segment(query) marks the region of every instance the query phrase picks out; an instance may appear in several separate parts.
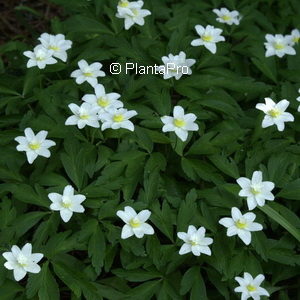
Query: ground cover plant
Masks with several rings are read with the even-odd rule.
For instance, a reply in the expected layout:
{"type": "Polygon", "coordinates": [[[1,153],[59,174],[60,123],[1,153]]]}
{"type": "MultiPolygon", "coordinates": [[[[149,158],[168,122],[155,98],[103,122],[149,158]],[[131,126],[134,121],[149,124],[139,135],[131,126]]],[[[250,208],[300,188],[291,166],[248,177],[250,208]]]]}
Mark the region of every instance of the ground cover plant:
{"type": "Polygon", "coordinates": [[[13,27],[0,48],[0,105],[1,109],[0,158],[0,300],[40,299],[44,300],[69,299],[73,300],[128,299],[195,299],[200,300],[265,299],[294,300],[299,298],[299,258],[300,223],[298,215],[300,195],[300,108],[300,3],[296,0],[276,1],[260,0],[196,1],[154,0],[140,1],[72,0],[44,0],[47,14],[29,0],[15,6],[16,20],[24,25],[13,27]]]}

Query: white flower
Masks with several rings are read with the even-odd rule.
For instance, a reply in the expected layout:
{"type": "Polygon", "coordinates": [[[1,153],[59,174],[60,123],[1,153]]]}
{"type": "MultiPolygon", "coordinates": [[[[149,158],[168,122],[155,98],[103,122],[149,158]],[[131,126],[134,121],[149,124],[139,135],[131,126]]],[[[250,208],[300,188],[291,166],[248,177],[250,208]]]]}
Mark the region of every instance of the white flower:
{"type": "Polygon", "coordinates": [[[260,286],[262,282],[263,282],[265,278],[263,274],[260,274],[253,279],[253,278],[249,273],[245,272],[244,273],[244,278],[240,277],[235,277],[235,279],[240,285],[241,286],[235,288],[234,291],[240,293],[242,293],[241,298],[241,300],[246,300],[249,298],[251,298],[255,300],[260,300],[260,296],[270,296],[267,290],[261,287],[260,286]]]}
{"type": "Polygon", "coordinates": [[[164,75],[163,79],[168,79],[174,76],[176,80],[180,79],[183,75],[191,75],[192,71],[190,67],[195,64],[196,60],[194,59],[186,59],[186,55],[185,52],[181,51],[178,55],[169,54],[168,56],[163,56],[162,59],[164,65],[158,66],[157,69],[159,73],[164,75]]]}
{"type": "Polygon", "coordinates": [[[17,245],[13,245],[10,252],[5,252],[1,255],[8,261],[4,265],[8,270],[13,270],[13,274],[16,281],[18,281],[22,279],[26,276],[27,272],[32,273],[39,273],[41,269],[37,263],[42,259],[44,255],[40,253],[32,253],[32,246],[30,243],[26,243],[21,250],[17,245]]]}
{"type": "Polygon", "coordinates": [[[83,128],[87,125],[95,128],[99,128],[100,126],[98,119],[98,108],[88,103],[83,103],[79,106],[73,103],[72,103],[68,105],[68,106],[74,115],[69,117],[66,121],[64,125],[77,125],[79,129],[83,128]]]}
{"type": "Polygon", "coordinates": [[[31,128],[26,128],[24,131],[25,136],[19,136],[14,139],[16,141],[20,144],[16,147],[17,151],[25,151],[29,164],[32,164],[35,159],[39,156],[43,156],[44,157],[49,158],[51,154],[49,150],[47,149],[57,144],[54,141],[46,139],[48,132],[43,130],[38,133],[35,135],[31,128]]]}
{"type": "Polygon", "coordinates": [[[101,72],[102,64],[98,62],[93,63],[89,65],[86,61],[82,59],[78,63],[79,69],[76,70],[71,73],[71,77],[76,78],[76,82],[77,84],[81,84],[86,81],[93,86],[94,86],[98,83],[97,78],[98,77],[103,77],[106,75],[105,74],[102,70],[101,72]]]}
{"type": "Polygon", "coordinates": [[[129,206],[125,206],[124,211],[120,210],[116,212],[117,216],[121,218],[126,224],[124,225],[122,229],[121,236],[122,239],[126,239],[134,235],[138,238],[142,238],[145,235],[153,235],[154,233],[152,226],[147,223],[145,223],[149,218],[151,214],[152,213],[148,210],[143,210],[141,211],[137,214],[135,210],[131,207],[129,206]]]}
{"type": "Polygon", "coordinates": [[[231,236],[238,235],[239,238],[248,246],[251,242],[251,231],[261,231],[263,228],[261,224],[253,222],[255,220],[256,216],[254,213],[250,212],[246,213],[247,214],[242,215],[240,210],[236,207],[232,207],[231,212],[232,218],[227,217],[219,219],[219,223],[227,228],[227,236],[231,236]]]}
{"type": "Polygon", "coordinates": [[[280,34],[276,34],[275,36],[270,34],[266,34],[265,38],[266,38],[267,42],[264,43],[266,50],[265,56],[268,57],[275,55],[281,58],[282,57],[286,54],[291,55],[295,55],[296,53],[295,49],[291,47],[291,37],[287,36],[284,36],[280,34]]]}
{"type": "Polygon", "coordinates": [[[195,114],[192,113],[184,114],[184,109],[180,106],[175,106],[173,110],[173,117],[169,116],[165,116],[161,117],[161,121],[165,124],[164,125],[162,129],[163,132],[169,132],[174,131],[175,133],[183,142],[187,140],[188,135],[188,131],[198,131],[199,129],[198,125],[195,122],[196,118],[197,118],[195,114]]]}
{"type": "Polygon", "coordinates": [[[117,18],[124,18],[125,20],[125,29],[128,30],[132,25],[137,24],[141,26],[145,24],[144,18],[149,15],[151,15],[150,11],[146,9],[141,9],[145,2],[141,1],[136,1],[130,2],[126,0],[120,0],[118,4],[117,9],[118,11],[116,15],[117,18]]]}
{"type": "Polygon", "coordinates": [[[130,131],[134,131],[134,125],[129,119],[134,116],[138,113],[134,110],[132,110],[128,111],[128,110],[124,108],[120,108],[116,109],[117,108],[112,108],[107,111],[108,112],[101,113],[99,114],[99,118],[102,122],[101,130],[103,130],[103,131],[108,128],[117,129],[124,128],[130,130],[130,131]]]}
{"type": "Polygon", "coordinates": [[[33,50],[34,51],[27,51],[23,52],[23,55],[29,58],[28,62],[27,63],[27,68],[30,68],[36,66],[40,69],[43,69],[48,65],[54,64],[58,61],[52,57],[53,53],[53,50],[49,50],[45,48],[41,45],[37,45],[33,50]]]}
{"type": "Polygon", "coordinates": [[[230,25],[234,24],[239,25],[240,20],[241,18],[239,12],[235,10],[231,11],[230,11],[226,8],[222,7],[224,8],[218,9],[213,9],[213,12],[218,16],[216,19],[218,22],[223,23],[230,25]]]}
{"type": "Polygon", "coordinates": [[[292,29],[291,35],[286,36],[290,39],[290,45],[292,46],[299,43],[300,37],[300,31],[298,29],[294,29],[293,31],[292,29]]]}
{"type": "MultiPolygon", "coordinates": [[[[299,95],[296,99],[299,103],[300,101],[300,97],[299,95]]],[[[300,112],[300,104],[298,107],[298,112],[300,112]]],[[[300,94],[300,89],[298,89],[298,93],[300,94]]]]}
{"type": "Polygon", "coordinates": [[[123,105],[122,101],[118,100],[120,98],[120,94],[116,93],[106,93],[105,90],[104,86],[101,84],[96,84],[98,85],[94,86],[94,90],[95,94],[88,94],[83,96],[82,100],[90,104],[98,109],[98,113],[102,113],[107,111],[112,108],[119,108],[123,107],[123,105]]]}
{"type": "Polygon", "coordinates": [[[199,39],[194,39],[191,43],[192,46],[199,46],[204,45],[211,53],[215,54],[216,52],[216,43],[220,42],[221,41],[225,41],[225,39],[222,35],[221,37],[222,29],[217,28],[213,27],[215,26],[207,25],[205,29],[204,27],[200,25],[196,25],[195,28],[200,37],[199,39]]]}
{"type": "Polygon", "coordinates": [[[239,196],[243,197],[247,197],[247,203],[249,210],[253,209],[257,206],[265,206],[265,200],[274,201],[274,195],[270,192],[274,189],[275,185],[273,182],[267,181],[262,181],[262,171],[255,171],[252,176],[251,180],[247,178],[243,177],[237,179],[237,182],[242,189],[239,193],[239,196]]]}
{"type": "Polygon", "coordinates": [[[60,211],[60,215],[62,219],[64,222],[68,222],[71,218],[73,214],[73,212],[79,213],[83,213],[85,210],[83,206],[81,204],[86,198],[85,196],[80,194],[74,195],[74,189],[71,185],[67,185],[64,189],[63,193],[62,195],[57,193],[50,193],[49,192],[48,197],[52,202],[51,206],[50,204],[50,209],[56,211],[60,211]]]}
{"type": "Polygon", "coordinates": [[[65,40],[65,36],[62,34],[52,35],[47,33],[43,33],[38,39],[45,48],[53,51],[53,57],[56,57],[60,59],[64,62],[66,62],[67,58],[67,54],[66,50],[70,49],[72,45],[72,41],[68,40],[65,40]]]}
{"type": "Polygon", "coordinates": [[[200,229],[196,229],[196,227],[192,225],[189,225],[187,233],[183,232],[178,232],[177,234],[178,238],[179,238],[184,241],[184,243],[181,247],[179,253],[181,255],[191,252],[196,256],[200,256],[201,253],[211,256],[211,251],[209,247],[207,246],[213,243],[213,239],[205,237],[205,233],[206,229],[203,227],[198,228],[200,229]]]}
{"type": "Polygon", "coordinates": [[[285,111],[289,105],[289,101],[285,100],[287,99],[282,100],[276,104],[271,98],[265,98],[265,104],[261,103],[256,104],[256,108],[262,111],[266,114],[263,120],[262,124],[262,128],[265,128],[271,126],[275,124],[277,127],[278,131],[283,131],[285,127],[285,122],[291,122],[295,121],[293,115],[285,111]]]}

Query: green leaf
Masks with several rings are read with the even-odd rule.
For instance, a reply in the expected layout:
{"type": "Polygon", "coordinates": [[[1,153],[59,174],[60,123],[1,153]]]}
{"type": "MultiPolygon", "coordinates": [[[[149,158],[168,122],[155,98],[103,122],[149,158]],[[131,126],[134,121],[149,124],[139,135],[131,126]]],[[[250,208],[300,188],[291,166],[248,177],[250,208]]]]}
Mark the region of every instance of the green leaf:
{"type": "Polygon", "coordinates": [[[157,278],[161,278],[162,276],[163,275],[158,272],[139,269],[131,270],[117,269],[111,270],[113,271],[111,272],[119,277],[127,279],[128,281],[135,282],[141,282],[157,278]]]}
{"type": "Polygon", "coordinates": [[[281,197],[287,199],[296,200],[300,200],[300,179],[297,179],[293,181],[284,186],[284,188],[275,196],[277,197],[281,197]]]}
{"type": "Polygon", "coordinates": [[[19,237],[26,233],[29,229],[36,225],[45,215],[49,214],[49,212],[30,212],[26,214],[24,214],[22,215],[15,220],[16,236],[19,237]]]}
{"type": "Polygon", "coordinates": [[[12,185],[14,186],[12,187],[15,198],[25,203],[32,204],[44,207],[48,209],[49,209],[50,200],[48,198],[46,193],[39,185],[35,185],[35,191],[31,186],[24,184],[20,184],[16,185],[12,185]]]}
{"type": "Polygon", "coordinates": [[[286,230],[300,242],[300,230],[295,227],[285,218],[274,209],[269,204],[258,208],[261,210],[276,222],[286,229],[286,230]]]}
{"type": "Polygon", "coordinates": [[[49,262],[45,262],[42,267],[41,272],[37,275],[30,275],[28,281],[26,288],[26,293],[29,298],[31,298],[38,293],[39,299],[48,300],[59,300],[60,296],[59,287],[55,279],[51,273],[49,269],[49,262]]]}
{"type": "Polygon", "coordinates": [[[147,299],[151,299],[151,298],[156,291],[160,282],[160,280],[152,280],[154,281],[150,281],[143,283],[136,287],[131,289],[126,295],[128,298],[129,299],[134,300],[147,299]]]}
{"type": "Polygon", "coordinates": [[[237,165],[233,159],[225,157],[226,156],[216,155],[211,155],[208,157],[210,161],[212,161],[215,166],[224,173],[235,179],[240,177],[239,172],[237,165]]]}
{"type": "Polygon", "coordinates": [[[21,293],[24,289],[22,286],[15,282],[10,280],[6,280],[2,285],[1,283],[0,294],[0,299],[3,300],[11,300],[16,299],[16,295],[21,293]]]}
{"type": "Polygon", "coordinates": [[[93,267],[94,267],[97,274],[100,274],[100,271],[104,263],[104,261],[106,246],[105,241],[104,234],[96,222],[96,226],[94,226],[93,232],[89,240],[88,247],[88,253],[90,258],[91,256],[91,260],[93,267]]]}

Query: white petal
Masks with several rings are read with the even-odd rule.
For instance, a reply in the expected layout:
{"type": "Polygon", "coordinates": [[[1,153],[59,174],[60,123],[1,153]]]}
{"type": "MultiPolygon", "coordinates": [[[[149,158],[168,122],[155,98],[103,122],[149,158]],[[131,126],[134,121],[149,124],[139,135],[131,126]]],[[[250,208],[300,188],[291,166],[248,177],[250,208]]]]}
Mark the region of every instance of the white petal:
{"type": "Polygon", "coordinates": [[[56,193],[50,193],[49,192],[48,197],[52,202],[56,203],[61,201],[62,196],[60,194],[56,193]]]}
{"type": "Polygon", "coordinates": [[[234,222],[232,218],[226,217],[224,218],[223,218],[219,220],[219,224],[223,225],[223,226],[228,228],[229,227],[234,226],[234,222]]]}
{"type": "Polygon", "coordinates": [[[28,265],[29,266],[24,267],[25,271],[32,273],[38,273],[42,270],[41,269],[39,265],[35,263],[32,263],[28,265]]]}
{"type": "Polygon", "coordinates": [[[33,151],[27,151],[26,153],[27,159],[30,165],[31,164],[32,164],[35,159],[36,159],[38,155],[33,151]]]}
{"type": "Polygon", "coordinates": [[[241,187],[244,189],[244,188],[248,188],[249,187],[251,183],[249,179],[245,177],[240,177],[242,178],[237,179],[237,182],[240,186],[241,187]]]}
{"type": "Polygon", "coordinates": [[[30,243],[26,243],[23,247],[21,251],[22,251],[22,252],[25,256],[30,257],[32,253],[32,245],[30,243]]]}
{"type": "Polygon", "coordinates": [[[242,218],[242,216],[241,212],[238,208],[234,207],[232,207],[231,211],[232,217],[235,222],[242,218]]]}
{"type": "Polygon", "coordinates": [[[262,123],[262,128],[266,128],[271,126],[274,125],[274,121],[272,117],[268,115],[266,115],[263,120],[262,123]]]}
{"type": "Polygon", "coordinates": [[[201,245],[203,246],[207,246],[212,244],[213,243],[213,239],[208,237],[204,237],[201,241],[201,245]]]}
{"type": "MultiPolygon", "coordinates": [[[[265,289],[261,287],[258,287],[257,290],[257,292],[260,294],[258,295],[265,296],[269,297],[270,296],[269,292],[265,289]]],[[[259,274],[258,276],[260,276],[259,274]]]]}
{"type": "Polygon", "coordinates": [[[184,109],[180,106],[175,106],[173,110],[173,115],[175,119],[182,119],[184,116],[184,109]]]}
{"type": "Polygon", "coordinates": [[[249,245],[251,242],[251,233],[247,231],[243,230],[238,230],[238,235],[241,240],[247,245],[249,245]]]}
{"type": "Polygon", "coordinates": [[[152,235],[154,234],[154,230],[152,226],[146,223],[145,223],[141,225],[141,231],[142,229],[144,233],[148,235],[152,235]]]}
{"type": "Polygon", "coordinates": [[[74,188],[70,185],[66,185],[68,186],[65,186],[63,193],[64,196],[73,197],[74,193],[74,188]]]}
{"type": "Polygon", "coordinates": [[[16,281],[19,281],[25,277],[27,272],[22,268],[16,268],[15,270],[14,268],[13,274],[16,281]]]}
{"type": "Polygon", "coordinates": [[[72,205],[71,208],[72,211],[78,213],[83,213],[85,210],[83,206],[81,205],[75,204],[77,205],[72,205]]]}
{"type": "Polygon", "coordinates": [[[184,241],[184,242],[188,242],[189,238],[188,234],[184,232],[178,232],[177,234],[178,238],[184,241]]]}
{"type": "Polygon", "coordinates": [[[21,250],[18,246],[14,245],[13,245],[11,249],[12,254],[16,257],[20,254],[21,250]]]}
{"type": "Polygon", "coordinates": [[[148,210],[143,210],[137,214],[138,219],[142,222],[144,222],[148,220],[151,214],[152,213],[148,210]]]}
{"type": "Polygon", "coordinates": [[[77,125],[78,121],[79,120],[77,116],[71,116],[65,121],[65,125],[77,125]]]}
{"type": "Polygon", "coordinates": [[[140,227],[134,228],[132,228],[132,230],[134,234],[137,238],[143,238],[144,234],[145,234],[141,226],[140,227]]]}
{"type": "Polygon", "coordinates": [[[253,210],[257,205],[257,203],[254,197],[253,196],[249,196],[247,199],[247,203],[248,207],[249,210],[253,210]]]}
{"type": "Polygon", "coordinates": [[[206,43],[205,41],[204,45],[211,53],[215,54],[216,52],[216,44],[214,43],[206,43]]]}
{"type": "Polygon", "coordinates": [[[290,104],[289,101],[288,101],[285,99],[282,100],[276,104],[276,107],[281,111],[285,111],[289,105],[290,104]]]}
{"type": "Polygon", "coordinates": [[[196,256],[200,256],[201,254],[201,246],[195,245],[197,246],[191,246],[191,250],[194,255],[196,256]]]}
{"type": "Polygon", "coordinates": [[[133,231],[131,227],[129,225],[125,224],[122,229],[121,236],[122,239],[126,239],[132,236],[133,235],[134,235],[133,231]]]}
{"type": "Polygon", "coordinates": [[[260,171],[255,171],[252,176],[252,184],[260,184],[262,181],[262,172],[260,171]]]}
{"type": "Polygon", "coordinates": [[[227,236],[233,236],[237,234],[237,228],[234,226],[230,227],[227,229],[227,236]]]}
{"type": "Polygon", "coordinates": [[[162,132],[170,132],[175,131],[175,126],[171,123],[169,124],[167,124],[162,127],[162,132]]]}
{"type": "Polygon", "coordinates": [[[207,246],[199,246],[199,248],[200,252],[205,254],[211,256],[212,252],[211,254],[211,249],[207,246]]]}
{"type": "Polygon", "coordinates": [[[46,149],[40,148],[41,149],[37,149],[36,152],[38,155],[48,158],[51,156],[51,152],[50,151],[46,149]]]}
{"type": "Polygon", "coordinates": [[[253,222],[255,220],[256,216],[255,214],[251,212],[248,212],[242,216],[249,222],[253,222]]]}
{"type": "Polygon", "coordinates": [[[122,122],[120,125],[120,127],[127,129],[131,131],[134,131],[134,124],[130,121],[127,120],[127,121],[122,122]]]}
{"type": "Polygon", "coordinates": [[[175,128],[175,133],[181,141],[185,142],[186,141],[188,136],[188,132],[180,128],[175,127],[177,128],[175,128]]]}
{"type": "Polygon", "coordinates": [[[15,260],[15,257],[12,252],[6,252],[2,253],[2,255],[7,261],[11,261],[15,260]]]}
{"type": "Polygon", "coordinates": [[[36,263],[37,263],[45,256],[41,253],[35,253],[31,255],[31,259],[36,263]]]}
{"type": "Polygon", "coordinates": [[[88,62],[87,64],[86,60],[83,59],[79,61],[78,64],[78,65],[80,69],[84,69],[84,68],[88,67],[88,62]]]}
{"type": "Polygon", "coordinates": [[[261,224],[257,223],[253,223],[249,225],[248,228],[249,231],[259,231],[263,230],[263,226],[261,224]]]}
{"type": "Polygon", "coordinates": [[[192,46],[199,46],[203,45],[204,41],[203,43],[202,39],[194,39],[191,43],[192,46]]]}
{"type": "Polygon", "coordinates": [[[191,225],[188,226],[188,230],[187,234],[190,235],[191,235],[197,232],[197,230],[195,226],[191,225]]]}
{"type": "Polygon", "coordinates": [[[68,209],[64,209],[60,210],[60,215],[62,219],[64,222],[68,222],[71,218],[73,214],[73,212],[68,209]]]}
{"type": "Polygon", "coordinates": [[[28,141],[30,141],[34,139],[35,137],[34,133],[31,128],[26,128],[24,131],[24,133],[28,141]]]}
{"type": "Polygon", "coordinates": [[[191,246],[189,244],[185,243],[181,246],[181,247],[179,251],[179,255],[183,255],[187,253],[191,252],[191,246]]]}

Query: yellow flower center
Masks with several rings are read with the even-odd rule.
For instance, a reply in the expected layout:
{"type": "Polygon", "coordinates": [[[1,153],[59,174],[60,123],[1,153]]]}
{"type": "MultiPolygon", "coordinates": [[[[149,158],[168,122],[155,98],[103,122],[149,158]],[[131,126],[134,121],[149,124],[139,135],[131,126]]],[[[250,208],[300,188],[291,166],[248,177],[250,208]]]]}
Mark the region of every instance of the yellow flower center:
{"type": "Polygon", "coordinates": [[[126,1],[121,0],[120,2],[119,0],[118,6],[123,7],[123,8],[128,7],[129,3],[129,2],[125,0],[126,1]]]}
{"type": "Polygon", "coordinates": [[[281,111],[280,111],[277,109],[270,109],[272,110],[268,111],[268,113],[271,117],[275,118],[279,116],[280,114],[281,116],[281,111]]]}
{"type": "Polygon", "coordinates": [[[79,119],[85,120],[89,119],[89,115],[85,114],[83,114],[79,116],[81,118],[79,119]]]}
{"type": "Polygon", "coordinates": [[[177,127],[182,127],[187,123],[182,119],[174,119],[173,124],[177,127]]]}
{"type": "Polygon", "coordinates": [[[36,59],[38,61],[43,61],[45,58],[42,56],[37,56],[36,59]]]}
{"type": "Polygon", "coordinates": [[[199,244],[195,241],[190,241],[190,244],[193,246],[195,246],[199,244]]]}
{"type": "Polygon", "coordinates": [[[224,21],[228,21],[232,19],[232,17],[228,15],[225,15],[221,17],[224,21]]]}
{"type": "Polygon", "coordinates": [[[87,77],[89,77],[93,76],[93,73],[89,72],[84,72],[83,75],[87,77]]]}
{"type": "Polygon", "coordinates": [[[69,202],[62,202],[62,204],[61,205],[65,208],[70,208],[71,207],[71,203],[69,202]]]}
{"type": "Polygon", "coordinates": [[[275,42],[274,47],[276,50],[280,50],[284,49],[285,45],[281,43],[276,43],[275,42]]]}
{"type": "Polygon", "coordinates": [[[132,228],[136,228],[140,226],[142,224],[137,220],[135,220],[134,218],[130,220],[129,224],[132,228]]]}
{"type": "Polygon", "coordinates": [[[109,101],[102,97],[101,97],[97,99],[97,104],[102,107],[105,107],[109,105],[109,101]]]}
{"type": "Polygon", "coordinates": [[[294,43],[298,43],[300,38],[300,37],[295,37],[292,39],[294,43]]]}
{"type": "Polygon", "coordinates": [[[58,51],[61,49],[59,47],[55,46],[50,46],[49,49],[54,51],[58,51]]]}
{"type": "Polygon", "coordinates": [[[203,41],[208,42],[212,41],[213,37],[210,35],[203,35],[202,38],[203,41]]]}
{"type": "Polygon", "coordinates": [[[124,116],[120,114],[119,115],[117,114],[113,116],[113,121],[116,122],[122,122],[124,120],[124,116]]]}
{"type": "Polygon", "coordinates": [[[257,188],[251,187],[250,190],[253,195],[257,195],[260,194],[260,190],[257,188]]]}
{"type": "Polygon", "coordinates": [[[133,14],[136,16],[139,14],[139,10],[137,9],[132,9],[133,14]]]}
{"type": "Polygon", "coordinates": [[[240,229],[245,229],[247,225],[247,223],[243,221],[239,220],[236,222],[235,223],[236,227],[238,227],[240,229]]]}
{"type": "Polygon", "coordinates": [[[255,291],[258,289],[256,287],[250,284],[246,286],[248,291],[251,292],[255,291]]]}
{"type": "Polygon", "coordinates": [[[41,146],[41,144],[37,142],[35,143],[29,143],[29,148],[32,150],[36,150],[40,148],[41,146]]]}
{"type": "Polygon", "coordinates": [[[19,266],[24,267],[28,266],[28,263],[27,258],[22,255],[22,256],[17,259],[18,263],[19,266]]]}

